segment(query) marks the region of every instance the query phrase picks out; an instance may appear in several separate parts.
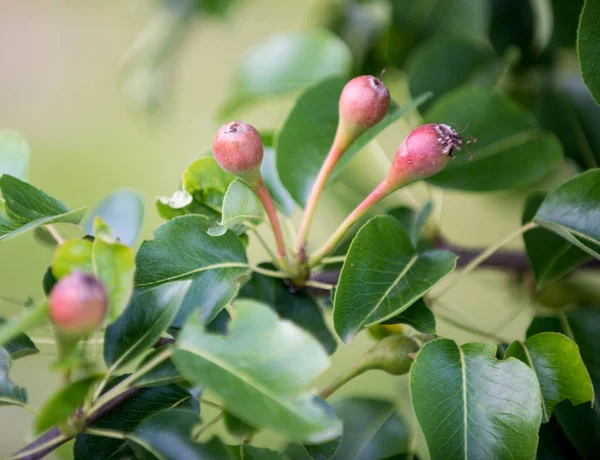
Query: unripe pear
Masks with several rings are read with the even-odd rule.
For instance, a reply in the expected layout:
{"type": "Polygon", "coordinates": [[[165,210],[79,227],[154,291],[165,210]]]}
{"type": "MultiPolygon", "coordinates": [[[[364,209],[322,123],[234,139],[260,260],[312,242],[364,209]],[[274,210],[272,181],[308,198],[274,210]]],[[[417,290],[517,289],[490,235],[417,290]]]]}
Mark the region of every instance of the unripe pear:
{"type": "Polygon", "coordinates": [[[410,134],[400,146],[397,151],[388,177],[388,183],[398,186],[405,185],[411,182],[429,177],[443,170],[451,159],[454,159],[453,150],[461,150],[462,140],[459,134],[452,128],[445,124],[435,124],[431,123],[420,126],[414,130],[410,134]]]}
{"type": "Polygon", "coordinates": [[[59,332],[63,335],[73,337],[84,337],[100,327],[107,313],[108,307],[108,299],[104,286],[93,276],[80,272],[73,272],[60,280],[51,291],[49,298],[49,313],[52,321],[59,332]]]}
{"type": "Polygon", "coordinates": [[[345,86],[340,97],[339,104],[339,109],[340,121],[344,123],[346,127],[351,130],[362,132],[380,122],[386,115],[388,111],[390,103],[390,95],[386,86],[380,79],[373,76],[366,75],[357,77],[349,81],[345,86]]]}
{"type": "Polygon", "coordinates": [[[381,370],[393,375],[401,375],[405,374],[409,371],[413,361],[413,356],[419,349],[418,344],[406,336],[393,334],[381,340],[368,351],[361,359],[356,366],[363,371],[376,369],[381,370]]]}
{"type": "Polygon", "coordinates": [[[239,121],[233,121],[222,126],[216,134],[213,145],[213,151],[216,160],[224,170],[244,180],[252,186],[256,186],[260,178],[260,167],[262,162],[264,150],[261,137],[257,130],[252,126],[246,123],[239,121]]]}

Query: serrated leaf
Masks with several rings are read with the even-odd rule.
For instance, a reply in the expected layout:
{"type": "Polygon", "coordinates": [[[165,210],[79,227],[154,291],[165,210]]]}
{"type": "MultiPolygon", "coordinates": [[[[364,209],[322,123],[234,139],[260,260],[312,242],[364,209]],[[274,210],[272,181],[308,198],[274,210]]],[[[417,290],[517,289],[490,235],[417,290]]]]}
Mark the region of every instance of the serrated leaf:
{"type": "Polygon", "coordinates": [[[542,179],[552,172],[560,163],[563,157],[561,145],[555,135],[549,132],[543,131],[530,113],[510,99],[500,93],[478,88],[463,88],[452,91],[441,98],[426,114],[425,121],[429,123],[452,123],[461,128],[468,127],[467,134],[478,139],[477,143],[469,145],[468,151],[458,152],[455,159],[445,169],[428,180],[432,184],[446,188],[477,192],[492,191],[526,186],[542,179]]]}
{"type": "MultiPolygon", "coordinates": [[[[157,413],[177,407],[183,409],[193,410],[192,395],[185,389],[176,385],[166,385],[149,388],[138,389],[135,394],[98,419],[91,427],[99,429],[115,430],[122,433],[130,433],[145,419],[157,413]]],[[[133,454],[127,442],[122,440],[85,434],[77,435],[73,448],[74,460],[105,460],[111,458],[125,458],[133,454]]],[[[107,386],[104,393],[112,388],[126,377],[124,376],[112,380],[107,386]]]]}
{"type": "Polygon", "coordinates": [[[535,373],[528,366],[516,359],[499,361],[495,358],[496,348],[493,344],[472,343],[459,346],[450,339],[438,339],[424,345],[412,366],[410,376],[410,384],[413,406],[420,425],[426,438],[432,460],[493,458],[500,460],[523,460],[535,458],[537,446],[537,436],[542,416],[540,401],[541,394],[535,373]]]}
{"type": "Polygon", "coordinates": [[[380,323],[401,313],[425,294],[447,275],[453,271],[456,265],[456,256],[448,251],[433,250],[418,254],[401,223],[392,216],[379,216],[372,219],[361,228],[351,245],[343,266],[335,293],[333,318],[336,331],[342,340],[348,344],[362,328],[380,323]]]}
{"type": "Polygon", "coordinates": [[[48,399],[40,410],[35,422],[35,432],[39,434],[49,429],[55,425],[66,423],[69,417],[73,415],[78,408],[83,404],[84,400],[91,388],[98,380],[102,378],[102,374],[94,374],[63,386],[48,399]]]}
{"type": "Polygon", "coordinates": [[[352,57],[350,51],[342,40],[327,30],[314,29],[313,30],[286,32],[273,35],[248,50],[235,71],[233,90],[229,99],[220,110],[220,118],[227,118],[241,107],[260,99],[276,96],[299,90],[321,79],[334,75],[348,76],[352,65],[352,57]]]}
{"type": "Polygon", "coordinates": [[[279,320],[276,314],[267,306],[250,300],[238,300],[235,304],[235,315],[229,323],[229,334],[226,338],[209,333],[196,321],[190,319],[178,338],[174,361],[183,376],[195,384],[208,387],[221,398],[225,409],[252,426],[270,429],[289,439],[316,443],[330,440],[341,434],[341,423],[329,414],[307,391],[315,377],[328,367],[329,361],[326,352],[312,336],[288,321],[279,320]]]}
{"type": "MultiPolygon", "coordinates": [[[[28,356],[32,354],[38,353],[39,351],[31,339],[25,334],[20,334],[2,346],[8,353],[11,359],[13,360],[28,356]]],[[[0,327],[7,321],[3,317],[0,317],[0,327]]]]}
{"type": "Polygon", "coordinates": [[[229,186],[223,199],[222,214],[221,220],[217,227],[209,228],[208,233],[212,236],[220,236],[228,230],[244,224],[257,225],[264,219],[264,209],[255,192],[245,183],[239,179],[235,179],[229,186]]]}
{"type": "Polygon", "coordinates": [[[160,286],[141,292],[136,292],[127,308],[121,317],[107,328],[105,335],[104,352],[104,358],[109,371],[113,372],[133,361],[147,351],[158,340],[174,319],[189,288],[190,281],[180,281],[160,286]]]}
{"type": "MultiPolygon", "coordinates": [[[[333,77],[321,81],[310,87],[300,96],[285,122],[277,138],[277,168],[281,181],[297,203],[304,206],[323,162],[326,157],[334,138],[338,121],[338,101],[346,80],[338,77],[333,77]]],[[[361,135],[343,155],[334,170],[332,178],[367,144],[386,128],[412,111],[427,99],[430,94],[420,96],[410,103],[400,107],[392,101],[387,116],[379,123],[361,135]]]]}
{"type": "Polygon", "coordinates": [[[30,155],[28,143],[17,133],[9,130],[2,130],[0,133],[0,176],[7,174],[24,181],[27,180],[28,165],[30,155]]]}
{"type": "Polygon", "coordinates": [[[245,276],[250,273],[243,243],[234,233],[228,232],[218,237],[213,237],[207,234],[209,224],[207,218],[197,215],[189,215],[172,219],[155,230],[155,239],[144,242],[137,253],[135,285],[137,290],[142,291],[175,281],[192,280],[191,285],[182,305],[174,326],[181,327],[186,318],[195,309],[199,309],[201,319],[205,324],[211,321],[237,294],[240,277],[245,276]]]}
{"type": "MultiPolygon", "coordinates": [[[[337,343],[327,325],[321,308],[315,300],[306,293],[301,291],[292,293],[282,280],[255,273],[253,273],[252,278],[241,288],[239,297],[247,297],[265,303],[276,311],[280,318],[289,320],[314,336],[323,346],[329,354],[333,354],[337,347],[337,343]]],[[[273,268],[272,264],[264,264],[266,268],[273,268]]]]}
{"type": "Polygon", "coordinates": [[[8,351],[4,348],[0,348],[0,406],[11,405],[21,406],[27,403],[27,390],[16,385],[9,379],[9,371],[12,365],[12,361],[8,351]]]}
{"type": "MultiPolygon", "coordinates": [[[[591,259],[588,254],[554,233],[544,228],[535,228],[523,234],[523,239],[534,273],[537,288],[540,289],[547,284],[562,277],[580,265],[591,259]]],[[[526,202],[523,218],[523,224],[532,221],[535,215],[547,195],[538,193],[529,196],[526,202]]]]}
{"type": "Polygon", "coordinates": [[[556,405],[562,401],[568,399],[575,405],[594,401],[594,392],[591,380],[579,353],[577,345],[567,337],[561,334],[546,332],[529,337],[525,342],[516,341],[511,344],[506,352],[506,357],[514,357],[521,360],[535,371],[539,382],[542,394],[541,402],[543,411],[544,421],[548,422],[556,405]]]}
{"type": "Polygon", "coordinates": [[[597,1],[591,0],[586,0],[583,9],[581,16],[578,32],[577,50],[582,74],[585,82],[597,103],[600,103],[600,29],[597,27],[600,22],[600,5],[597,1]]]}
{"type": "Polygon", "coordinates": [[[2,212],[0,212],[0,242],[13,237],[42,225],[57,223],[68,223],[78,225],[85,212],[86,208],[71,211],[61,203],[35,187],[12,176],[5,174],[0,177],[0,193],[3,201],[2,212]]]}
{"type": "Polygon", "coordinates": [[[123,244],[130,247],[134,245],[140,232],[144,217],[144,207],[143,198],[139,192],[124,189],[115,191],[103,199],[94,209],[87,219],[83,229],[90,235],[95,235],[94,230],[94,221],[96,217],[100,217],[111,229],[111,235],[113,239],[117,239],[123,244]]]}

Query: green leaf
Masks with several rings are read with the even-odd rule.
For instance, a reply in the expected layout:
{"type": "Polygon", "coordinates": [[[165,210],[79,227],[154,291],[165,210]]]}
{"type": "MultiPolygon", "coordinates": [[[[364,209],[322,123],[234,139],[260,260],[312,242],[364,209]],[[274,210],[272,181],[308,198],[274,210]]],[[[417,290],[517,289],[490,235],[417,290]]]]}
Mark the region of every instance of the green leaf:
{"type": "Polygon", "coordinates": [[[212,154],[201,157],[190,164],[183,173],[182,181],[184,190],[193,196],[195,201],[211,206],[215,211],[220,212],[224,195],[228,187],[236,178],[221,168],[212,154]]]}
{"type": "MultiPolygon", "coordinates": [[[[27,335],[23,334],[20,334],[5,344],[4,343],[3,347],[8,353],[11,359],[16,359],[28,356],[34,354],[38,353],[39,351],[31,339],[27,335]]],[[[7,321],[2,317],[0,317],[0,327],[7,321]]]]}
{"type": "Polygon", "coordinates": [[[212,236],[221,236],[229,229],[233,229],[243,224],[258,225],[264,218],[265,213],[262,204],[253,190],[240,179],[236,179],[230,184],[224,197],[222,211],[222,217],[217,227],[209,228],[208,233],[212,236]]]}
{"type": "Polygon", "coordinates": [[[600,22],[600,5],[597,1],[591,0],[586,0],[584,6],[581,16],[578,34],[577,50],[582,74],[585,82],[596,101],[600,104],[600,28],[597,27],[600,22]]]}
{"type": "Polygon", "coordinates": [[[495,57],[493,50],[485,43],[473,40],[463,36],[437,35],[412,51],[407,60],[407,72],[409,80],[409,86],[411,94],[416,95],[429,91],[434,92],[434,98],[423,104],[423,110],[429,108],[435,100],[452,90],[463,85],[480,83],[478,72],[490,65],[495,57]]]}
{"type": "Polygon", "coordinates": [[[555,414],[563,430],[582,456],[591,459],[595,458],[600,448],[600,361],[597,350],[600,346],[600,336],[598,332],[600,328],[600,310],[579,310],[567,312],[559,317],[549,317],[537,316],[532,322],[527,332],[528,338],[537,333],[545,331],[561,332],[567,335],[578,345],[580,354],[590,376],[594,387],[595,400],[593,409],[586,404],[574,406],[569,402],[563,402],[556,407],[555,414]]]}
{"type": "Polygon", "coordinates": [[[204,216],[190,215],[176,218],[160,226],[155,232],[155,239],[143,243],[137,254],[136,261],[137,268],[135,281],[136,289],[143,291],[174,281],[193,280],[174,325],[180,328],[187,316],[195,309],[199,308],[202,320],[205,324],[209,322],[236,296],[239,287],[240,277],[246,276],[250,273],[243,243],[234,233],[228,232],[218,238],[207,235],[208,221],[204,216]]]}
{"type": "Polygon", "coordinates": [[[328,367],[329,361],[326,352],[312,336],[290,322],[278,319],[277,315],[267,306],[250,300],[240,300],[235,303],[235,314],[229,325],[230,332],[227,338],[209,333],[196,321],[190,319],[178,338],[174,361],[183,376],[195,384],[205,386],[220,396],[224,408],[250,425],[275,431],[288,439],[316,443],[333,439],[341,434],[341,423],[334,417],[328,414],[322,403],[315,402],[313,396],[307,391],[315,377],[328,367]]]}
{"type": "Polygon", "coordinates": [[[27,178],[28,166],[30,154],[28,145],[24,139],[15,132],[7,130],[0,130],[0,176],[7,174],[26,182],[27,178]]]}
{"type": "Polygon", "coordinates": [[[433,210],[433,202],[429,202],[418,212],[408,207],[402,206],[391,209],[387,213],[400,221],[408,234],[413,245],[417,246],[428,219],[429,219],[433,210]]]}
{"type": "Polygon", "coordinates": [[[227,446],[229,450],[231,460],[288,460],[288,458],[282,454],[268,449],[259,448],[247,445],[239,446],[235,445],[233,446],[227,446]]]}
{"type": "MultiPolygon", "coordinates": [[[[277,312],[280,318],[289,320],[315,337],[327,351],[329,355],[333,354],[337,347],[337,341],[330,331],[326,323],[320,305],[309,295],[302,291],[292,293],[282,280],[255,273],[253,273],[252,278],[241,288],[239,296],[253,299],[265,303],[277,312]]],[[[273,268],[272,264],[262,264],[266,268],[273,268]]]]}
{"type": "MultiPolygon", "coordinates": [[[[537,288],[540,289],[547,284],[562,277],[591,258],[588,254],[552,232],[543,228],[535,228],[523,234],[523,239],[534,273],[537,288]]],[[[547,195],[536,193],[528,197],[523,216],[523,224],[532,221],[535,215],[547,195]]]]}
{"type": "Polygon", "coordinates": [[[501,93],[478,88],[463,88],[452,91],[441,98],[426,114],[425,121],[429,123],[454,123],[460,128],[468,128],[468,133],[478,139],[477,143],[471,145],[467,151],[460,152],[451,163],[443,171],[428,179],[432,184],[446,188],[477,192],[492,191],[526,186],[544,178],[558,166],[562,159],[562,148],[555,135],[542,130],[534,118],[523,108],[501,93]]]}
{"type": "Polygon", "coordinates": [[[4,201],[3,211],[5,216],[0,213],[0,241],[16,236],[42,225],[57,223],[68,223],[78,225],[86,209],[85,207],[72,212],[62,204],[42,191],[10,175],[4,174],[0,179],[0,193],[4,201]]]}
{"type": "Polygon", "coordinates": [[[256,434],[257,430],[243,421],[236,417],[232,414],[226,411],[224,411],[223,421],[228,433],[242,441],[252,437],[256,434]]]}
{"type": "MultiPolygon", "coordinates": [[[[300,97],[285,122],[277,140],[277,167],[281,181],[297,203],[304,207],[317,175],[334,139],[338,121],[338,100],[346,81],[338,77],[332,77],[319,82],[305,91],[300,97]]],[[[386,128],[412,111],[431,96],[427,94],[421,96],[401,108],[392,100],[387,116],[379,123],[360,136],[342,157],[334,170],[332,178],[364,147],[386,128]]]]}
{"type": "Polygon", "coordinates": [[[535,458],[538,440],[537,435],[542,416],[540,401],[541,394],[535,373],[528,366],[516,359],[499,361],[495,358],[496,348],[493,344],[471,343],[460,346],[450,339],[438,339],[424,345],[412,366],[410,376],[410,384],[413,406],[420,425],[426,438],[432,460],[458,458],[484,458],[522,460],[535,458]]]}
{"type": "Polygon", "coordinates": [[[564,183],[547,196],[535,215],[534,221],[544,227],[554,232],[596,258],[600,259],[600,169],[593,169],[578,175],[564,183]]]}
{"type": "Polygon", "coordinates": [[[352,56],[344,42],[329,31],[314,28],[314,30],[286,32],[273,35],[248,50],[235,71],[232,95],[220,110],[220,118],[230,118],[239,108],[255,101],[296,91],[327,77],[334,75],[348,76],[352,65],[352,56]]]}
{"type": "Polygon", "coordinates": [[[547,332],[534,335],[523,342],[516,341],[511,344],[506,352],[506,357],[514,357],[522,361],[535,371],[539,382],[542,394],[541,402],[543,411],[544,421],[548,422],[556,405],[562,401],[568,399],[575,405],[593,401],[594,395],[591,379],[579,354],[579,350],[576,344],[566,336],[551,332],[547,332]]]}
{"type": "Polygon", "coordinates": [[[49,322],[48,303],[44,301],[29,308],[27,308],[18,315],[0,324],[0,347],[4,346],[24,333],[48,323],[49,322]]]}
{"type": "Polygon", "coordinates": [[[109,371],[113,372],[133,361],[147,351],[160,338],[162,333],[167,329],[173,320],[189,288],[190,281],[175,282],[141,292],[136,292],[124,313],[119,319],[108,327],[105,334],[104,353],[104,358],[109,371]]]}
{"type": "Polygon", "coordinates": [[[296,208],[296,204],[294,200],[282,183],[277,170],[276,159],[276,153],[274,148],[269,146],[265,145],[263,159],[260,170],[266,186],[270,193],[277,208],[287,216],[291,218],[296,208]]]}
{"type": "Polygon", "coordinates": [[[111,229],[111,237],[118,240],[126,246],[133,246],[135,243],[140,232],[144,217],[144,205],[143,198],[139,192],[124,189],[115,191],[103,199],[95,208],[87,219],[83,229],[90,235],[95,235],[94,230],[94,221],[96,217],[100,217],[111,229]]]}
{"type": "MultiPolygon", "coordinates": [[[[99,429],[115,430],[124,433],[130,433],[145,419],[155,414],[175,407],[183,409],[193,410],[192,397],[188,391],[178,385],[166,385],[150,388],[140,389],[132,396],[98,419],[91,427],[99,429]]],[[[80,434],[76,437],[73,449],[73,453],[76,460],[104,460],[110,458],[133,458],[133,454],[127,442],[122,440],[85,434],[80,434]]],[[[125,376],[111,380],[107,386],[105,393],[126,377],[125,376]]]]}
{"type": "MultiPolygon", "coordinates": [[[[140,379],[136,380],[135,385],[139,387],[146,387],[146,388],[182,382],[183,378],[173,363],[171,359],[167,359],[143,375],[140,379]]],[[[140,369],[164,351],[164,347],[159,347],[149,353],[139,364],[138,369],[140,369]]]]}
{"type": "Polygon", "coordinates": [[[8,351],[4,348],[0,348],[0,406],[11,405],[21,406],[27,403],[27,390],[16,385],[9,379],[9,371],[12,365],[12,361],[8,351]]]}
{"type": "Polygon", "coordinates": [[[35,432],[39,434],[49,429],[55,425],[66,423],[69,417],[73,415],[79,407],[83,404],[84,400],[91,388],[98,380],[102,378],[102,374],[95,374],[70,383],[62,387],[56,392],[45,402],[38,415],[35,422],[35,432]]]}
{"type": "Polygon", "coordinates": [[[194,426],[199,424],[200,420],[197,414],[181,409],[176,409],[157,413],[151,416],[138,425],[128,438],[147,451],[154,458],[160,460],[227,460],[230,456],[227,447],[216,438],[205,444],[200,444],[192,441],[191,437],[194,426]]]}
{"type": "Polygon", "coordinates": [[[55,252],[51,268],[54,278],[58,280],[69,274],[73,271],[79,271],[94,275],[94,269],[92,259],[93,245],[92,241],[85,239],[73,239],[65,241],[58,246],[55,252]]]}
{"type": "Polygon", "coordinates": [[[542,424],[540,428],[539,435],[538,452],[537,450],[536,460],[580,460],[581,458],[574,446],[570,442],[558,423],[555,418],[551,418],[550,422],[542,424]]]}
{"type": "Polygon", "coordinates": [[[448,251],[433,250],[418,254],[401,223],[392,216],[379,216],[372,219],[361,228],[351,245],[343,266],[335,293],[333,318],[335,330],[344,342],[349,343],[361,329],[380,323],[401,313],[425,294],[454,269],[456,265],[456,256],[448,251]]]}
{"type": "Polygon", "coordinates": [[[430,334],[436,334],[436,322],[435,317],[430,308],[426,305],[425,301],[421,298],[401,313],[387,320],[382,322],[382,324],[406,324],[412,327],[421,333],[430,334]]]}
{"type": "MultiPolygon", "coordinates": [[[[115,241],[102,234],[100,229],[105,225],[98,216],[94,225],[94,232],[96,236],[93,243],[92,262],[96,276],[104,285],[108,295],[109,303],[108,322],[114,322],[124,311],[132,295],[135,270],[135,255],[130,247],[115,241]]],[[[106,232],[111,232],[108,227],[106,232]]]]}

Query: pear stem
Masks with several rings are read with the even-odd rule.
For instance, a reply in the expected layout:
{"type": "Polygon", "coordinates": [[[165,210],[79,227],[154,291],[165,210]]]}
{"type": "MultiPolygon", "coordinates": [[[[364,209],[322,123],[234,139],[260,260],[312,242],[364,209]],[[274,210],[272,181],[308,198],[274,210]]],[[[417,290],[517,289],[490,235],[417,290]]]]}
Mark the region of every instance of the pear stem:
{"type": "Polygon", "coordinates": [[[285,266],[286,252],[285,243],[281,227],[273,201],[269,192],[261,177],[255,189],[257,195],[264,207],[271,225],[274,235],[276,243],[279,261],[283,269],[285,266]]]}

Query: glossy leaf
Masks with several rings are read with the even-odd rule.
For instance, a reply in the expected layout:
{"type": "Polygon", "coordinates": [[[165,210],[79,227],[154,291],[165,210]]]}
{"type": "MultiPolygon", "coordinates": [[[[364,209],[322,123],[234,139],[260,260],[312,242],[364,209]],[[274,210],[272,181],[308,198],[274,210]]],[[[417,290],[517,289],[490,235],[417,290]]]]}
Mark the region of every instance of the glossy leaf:
{"type": "MultiPolygon", "coordinates": [[[[14,338],[7,343],[2,346],[7,351],[9,355],[12,360],[38,353],[39,351],[31,339],[27,335],[23,334],[19,334],[14,338]]],[[[0,317],[0,326],[7,321],[2,317],[0,317]]]]}
{"type": "Polygon", "coordinates": [[[427,180],[440,187],[477,192],[492,191],[525,186],[544,178],[558,166],[562,159],[562,147],[554,135],[541,129],[534,118],[524,109],[507,97],[500,93],[478,88],[463,88],[451,92],[441,98],[426,114],[425,121],[436,123],[452,123],[461,128],[469,127],[465,135],[473,135],[478,141],[456,155],[456,160],[451,162],[443,171],[427,180]]]}
{"type": "MultiPolygon", "coordinates": [[[[330,355],[336,350],[337,344],[336,340],[328,328],[321,308],[311,296],[302,291],[292,293],[282,280],[255,273],[251,279],[241,288],[239,296],[253,299],[265,303],[277,312],[280,318],[289,320],[315,337],[327,351],[330,355]]],[[[272,269],[273,265],[269,264],[263,266],[272,269]]]]}
{"type": "Polygon", "coordinates": [[[51,268],[54,278],[58,280],[74,271],[79,271],[94,275],[94,269],[92,260],[93,242],[87,239],[74,239],[65,241],[58,246],[55,252],[51,268]]]}
{"type": "Polygon", "coordinates": [[[600,104],[600,62],[599,58],[600,52],[600,29],[597,27],[600,22],[600,5],[597,1],[591,0],[586,0],[584,6],[581,16],[578,34],[578,40],[577,44],[578,54],[582,74],[585,82],[596,101],[600,104]]]}
{"type": "Polygon", "coordinates": [[[433,91],[435,99],[431,99],[423,104],[422,109],[425,110],[431,106],[433,102],[451,90],[464,85],[478,83],[478,72],[490,65],[494,57],[493,51],[489,46],[462,36],[437,35],[413,50],[407,61],[407,71],[409,82],[410,94],[417,95],[427,91],[433,91]]]}
{"type": "Polygon", "coordinates": [[[61,203],[35,187],[14,177],[6,174],[0,177],[0,194],[3,199],[3,209],[4,217],[0,212],[0,241],[6,240],[42,225],[57,223],[79,224],[86,208],[71,211],[61,203]]]}
{"type": "Polygon", "coordinates": [[[294,200],[282,183],[277,169],[275,148],[265,145],[263,160],[261,166],[261,174],[277,208],[287,216],[291,217],[296,208],[296,204],[294,200]]]}
{"type": "Polygon", "coordinates": [[[433,210],[433,202],[428,202],[421,210],[417,212],[411,208],[402,206],[391,209],[386,213],[394,217],[401,222],[409,236],[414,246],[417,246],[428,219],[429,219],[433,210]]]}
{"type": "MultiPolygon", "coordinates": [[[[183,381],[183,378],[173,363],[171,359],[167,359],[146,373],[139,379],[135,381],[136,386],[148,388],[175,383],[179,383],[183,381]]],[[[159,347],[148,354],[139,364],[138,369],[144,366],[164,351],[164,347],[159,347]]]]}
{"type": "Polygon", "coordinates": [[[258,428],[270,429],[289,439],[316,443],[331,440],[341,434],[341,423],[327,412],[322,403],[314,401],[314,397],[307,391],[315,377],[326,369],[329,364],[326,352],[312,336],[290,322],[279,320],[277,316],[269,307],[251,300],[239,300],[234,304],[236,313],[230,322],[228,338],[208,333],[196,320],[190,319],[178,338],[174,361],[183,376],[195,384],[205,386],[221,397],[224,408],[247,423],[258,428]]]}
{"type": "MultiPolygon", "coordinates": [[[[100,229],[105,225],[100,218],[96,217],[94,228],[95,237],[92,252],[92,261],[95,275],[102,282],[106,289],[109,301],[108,322],[113,322],[120,316],[125,309],[132,295],[135,270],[135,257],[131,248],[113,240],[108,236],[100,234],[100,229]]],[[[106,232],[110,232],[110,228],[106,227],[106,232]]]]}
{"type": "Polygon", "coordinates": [[[600,259],[600,169],[593,169],[578,175],[564,183],[551,193],[542,203],[535,216],[534,221],[547,228],[596,258],[600,259]]]}
{"type": "Polygon", "coordinates": [[[152,458],[160,460],[227,460],[230,456],[227,447],[214,437],[209,443],[200,444],[195,442],[191,439],[193,428],[200,423],[198,415],[192,412],[180,409],[175,409],[158,413],[151,416],[138,425],[128,438],[136,444],[148,451],[152,458]]]}
{"type": "MultiPolygon", "coordinates": [[[[165,385],[151,388],[140,389],[132,396],[98,419],[92,426],[97,429],[115,430],[124,433],[130,433],[144,420],[154,414],[174,408],[194,410],[191,394],[182,387],[175,385],[165,385]]],[[[75,460],[104,460],[110,458],[127,458],[134,455],[126,441],[116,439],[85,434],[81,434],[76,437],[73,452],[75,460]]],[[[125,377],[112,380],[107,386],[105,392],[113,387],[125,377]]],[[[197,414],[193,417],[197,420],[197,414]]]]}
{"type": "Polygon", "coordinates": [[[219,237],[213,237],[207,234],[209,222],[204,216],[189,215],[176,218],[160,226],[155,232],[155,239],[143,243],[137,254],[136,261],[137,268],[135,281],[136,289],[143,291],[174,281],[192,280],[192,282],[174,326],[180,327],[191,312],[199,308],[202,321],[206,324],[216,316],[237,294],[240,277],[250,274],[244,247],[240,239],[230,231],[219,237]]]}
{"type": "MultiPolygon", "coordinates": [[[[536,281],[536,285],[538,289],[551,282],[562,277],[591,258],[588,254],[554,233],[544,228],[535,228],[523,234],[523,238],[529,259],[530,259],[536,281]]],[[[524,224],[533,220],[536,213],[547,195],[538,193],[530,196],[527,200],[522,220],[524,224]]]]}
{"type": "Polygon", "coordinates": [[[382,324],[406,324],[412,327],[421,333],[430,334],[436,334],[436,323],[435,316],[431,310],[426,304],[424,300],[421,298],[401,313],[389,319],[382,322],[382,324]]]}
{"type": "Polygon", "coordinates": [[[107,328],[105,335],[104,352],[104,357],[107,367],[112,371],[122,367],[133,361],[147,351],[157,341],[172,322],[189,288],[190,281],[182,281],[155,287],[146,291],[136,293],[122,316],[107,328]]]}
{"type": "Polygon", "coordinates": [[[569,336],[578,345],[580,354],[590,376],[594,387],[595,398],[594,407],[584,404],[574,406],[568,401],[559,404],[554,411],[563,430],[582,456],[587,459],[592,459],[596,457],[600,447],[600,359],[597,351],[600,346],[600,336],[598,332],[600,328],[600,311],[593,309],[570,311],[559,317],[535,317],[527,332],[528,338],[538,333],[545,331],[561,332],[569,336]]]}
{"type": "Polygon", "coordinates": [[[83,404],[84,400],[91,388],[103,375],[95,374],[70,383],[61,388],[48,399],[40,410],[35,422],[35,432],[39,434],[49,429],[55,425],[66,423],[69,417],[73,415],[79,407],[83,404]]]}
{"type": "MultiPolygon", "coordinates": [[[[285,122],[277,140],[277,169],[282,182],[297,203],[304,206],[317,175],[334,139],[338,120],[338,105],[339,97],[346,82],[343,78],[333,77],[324,80],[308,88],[300,97],[285,122]]],[[[343,155],[333,173],[333,177],[367,144],[386,128],[412,111],[430,96],[423,95],[401,108],[393,101],[384,120],[364,133],[343,155]]]]}
{"type": "Polygon", "coordinates": [[[272,36],[248,50],[235,71],[232,95],[221,110],[221,118],[231,117],[232,112],[253,101],[296,91],[329,76],[336,75],[347,76],[350,72],[352,64],[351,53],[343,41],[327,30],[311,30],[280,33],[272,36]]]}
{"type": "Polygon", "coordinates": [[[94,218],[99,217],[111,228],[111,235],[113,239],[117,239],[123,244],[127,246],[133,246],[135,243],[140,232],[144,217],[144,207],[143,198],[140,193],[132,190],[117,190],[106,197],[96,206],[86,221],[84,228],[89,235],[94,235],[94,218]]]}
{"type": "Polygon", "coordinates": [[[335,293],[333,318],[336,331],[342,340],[347,343],[363,328],[380,323],[401,313],[425,294],[454,269],[456,265],[456,256],[448,251],[433,250],[418,254],[401,223],[391,216],[380,216],[372,219],[360,229],[351,245],[343,266],[335,293]]]}
{"type": "Polygon", "coordinates": [[[544,421],[548,422],[556,405],[562,401],[568,399],[575,405],[594,401],[594,394],[591,379],[579,354],[579,350],[576,344],[565,335],[550,332],[535,334],[524,342],[517,341],[512,343],[506,352],[506,357],[513,357],[521,360],[535,371],[539,382],[542,394],[542,405],[544,421]]]}
{"type": "Polygon", "coordinates": [[[15,132],[7,130],[0,130],[0,176],[7,174],[26,182],[27,178],[28,166],[30,154],[28,145],[24,139],[15,132]]]}
{"type": "Polygon", "coordinates": [[[537,435],[542,416],[540,401],[541,394],[535,373],[525,364],[515,359],[499,361],[495,358],[496,348],[493,344],[470,343],[459,347],[454,341],[447,339],[438,339],[424,345],[411,368],[410,383],[413,406],[420,425],[426,438],[432,460],[489,458],[518,460],[535,458],[538,442],[537,435]]]}
{"type": "Polygon", "coordinates": [[[259,224],[264,218],[264,209],[259,199],[252,189],[245,183],[239,179],[235,179],[229,186],[224,197],[222,211],[222,218],[217,227],[209,228],[208,233],[213,236],[222,236],[228,229],[232,229],[239,225],[248,224],[255,226],[259,224]]]}
{"type": "Polygon", "coordinates": [[[4,348],[0,348],[0,406],[11,405],[15,405],[20,406],[27,403],[27,390],[16,385],[9,379],[9,371],[12,365],[12,361],[8,351],[4,348]]]}

